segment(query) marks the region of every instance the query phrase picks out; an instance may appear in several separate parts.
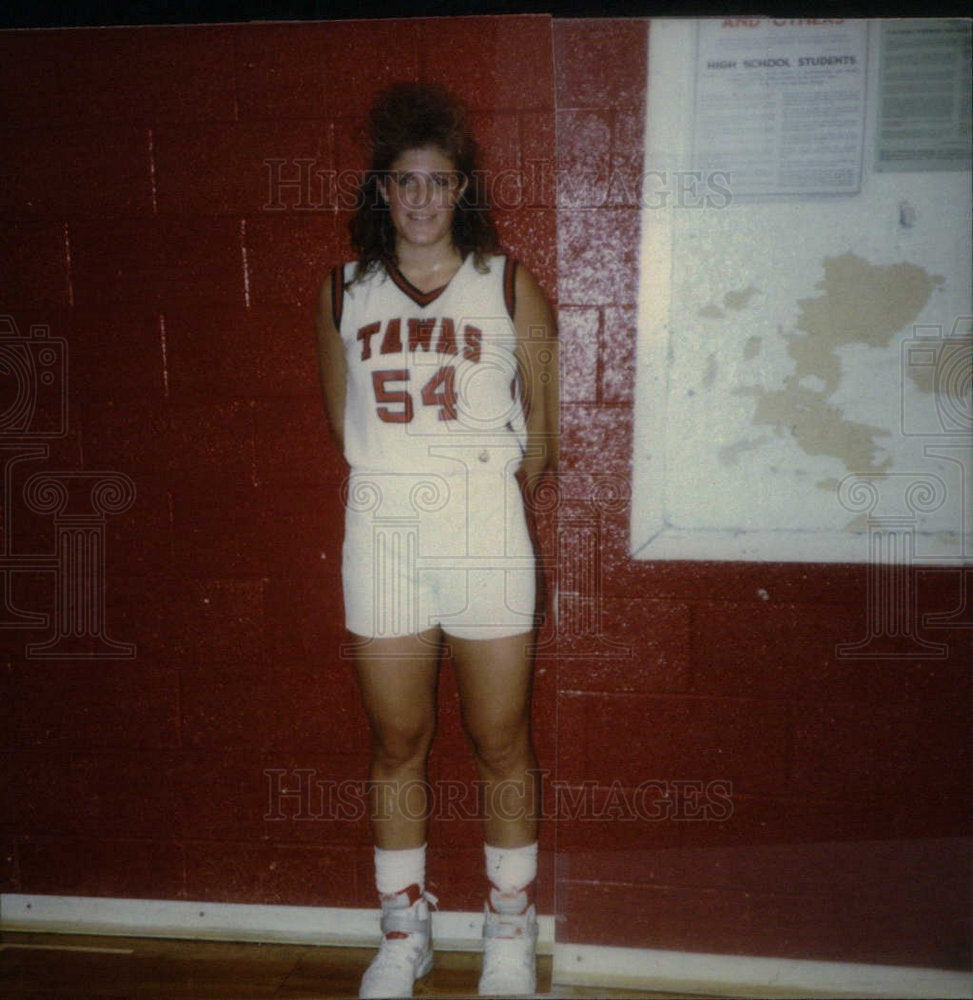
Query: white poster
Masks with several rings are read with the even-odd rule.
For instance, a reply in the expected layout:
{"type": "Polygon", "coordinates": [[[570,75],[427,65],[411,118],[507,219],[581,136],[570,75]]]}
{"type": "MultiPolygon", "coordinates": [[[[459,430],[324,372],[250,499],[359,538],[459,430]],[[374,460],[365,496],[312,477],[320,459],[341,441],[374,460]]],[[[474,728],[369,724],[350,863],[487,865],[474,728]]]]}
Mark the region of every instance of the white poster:
{"type": "MultiPolygon", "coordinates": [[[[864,164],[859,193],[847,196],[738,197],[735,178],[726,198],[647,201],[643,211],[639,279],[637,374],[634,411],[631,551],[635,558],[847,563],[959,567],[973,563],[973,325],[970,173],[957,170],[936,175],[905,172],[877,173],[864,164]]],[[[670,189],[678,193],[681,166],[694,164],[690,157],[698,50],[697,24],[668,18],[651,24],[645,162],[669,170],[670,189]]],[[[810,59],[793,28],[790,42],[771,56],[754,56],[752,41],[722,53],[744,73],[746,59],[810,59]]],[[[869,24],[868,94],[878,91],[880,25],[869,24]]],[[[872,135],[874,105],[866,127],[872,135]]]]}
{"type": "Polygon", "coordinates": [[[839,19],[726,18],[701,21],[698,26],[695,82],[694,167],[708,173],[719,171],[727,176],[733,196],[856,193],[860,187],[865,117],[867,21],[839,19]]]}
{"type": "Polygon", "coordinates": [[[880,89],[875,168],[880,171],[969,170],[971,163],[971,24],[967,21],[942,19],[888,21],[882,24],[880,89]]]}

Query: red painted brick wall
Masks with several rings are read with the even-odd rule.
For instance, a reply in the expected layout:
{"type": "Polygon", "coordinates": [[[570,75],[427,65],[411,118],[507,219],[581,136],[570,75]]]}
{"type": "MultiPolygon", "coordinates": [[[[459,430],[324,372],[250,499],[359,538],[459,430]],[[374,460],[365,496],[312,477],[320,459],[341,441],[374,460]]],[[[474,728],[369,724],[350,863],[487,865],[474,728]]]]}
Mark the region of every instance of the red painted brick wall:
{"type": "Polygon", "coordinates": [[[633,562],[627,552],[638,234],[637,175],[641,160],[647,36],[645,20],[558,21],[554,23],[559,163],[563,183],[558,215],[559,291],[564,368],[562,533],[597,538],[597,565],[575,570],[583,584],[562,586],[557,778],[563,789],[556,861],[560,941],[847,961],[969,967],[969,604],[958,570],[916,574],[918,623],[926,614],[956,612],[957,628],[922,631],[916,639],[948,644],[947,658],[925,660],[906,635],[891,647],[895,659],[840,659],[835,646],[866,637],[866,567],[633,562]],[[600,588],[600,619],[576,596],[600,588]]]}
{"type": "MultiPolygon", "coordinates": [[[[371,906],[374,902],[370,836],[361,798],[351,798],[351,818],[333,818],[337,804],[285,795],[302,780],[316,791],[367,777],[366,728],[343,646],[339,563],[344,469],[325,428],[313,343],[313,311],[318,284],[333,264],[347,258],[348,172],[365,166],[361,129],[375,90],[394,79],[421,77],[449,84],[468,101],[493,174],[538,176],[528,191],[508,182],[499,190],[501,235],[554,296],[556,285],[554,191],[542,187],[554,172],[554,83],[550,17],[531,17],[18,32],[0,34],[4,180],[0,201],[4,265],[0,301],[25,338],[37,323],[67,342],[67,433],[7,467],[15,501],[4,524],[12,553],[51,553],[55,525],[18,496],[36,470],[114,470],[132,479],[137,497],[130,510],[105,518],[106,632],[138,647],[134,659],[39,659],[28,647],[47,638],[47,625],[5,631],[1,694],[6,801],[0,819],[5,891],[371,906]]],[[[430,880],[452,909],[482,906],[480,824],[437,818],[432,839],[447,846],[430,863],[430,880]]],[[[447,668],[433,775],[454,789],[474,778],[447,668]]],[[[53,573],[14,573],[8,607],[51,613],[55,602],[53,573]]],[[[538,740],[552,746],[553,683],[539,683],[538,740]]],[[[554,906],[548,828],[544,907],[554,906]]],[[[471,791],[452,810],[476,810],[471,791]]]]}
{"type": "MultiPolygon", "coordinates": [[[[38,323],[68,343],[66,434],[28,440],[2,429],[0,451],[12,498],[4,523],[3,558],[53,552],[54,519],[21,496],[34,472],[115,471],[132,478],[135,504],[104,519],[107,636],[138,645],[134,659],[86,658],[98,643],[87,639],[72,658],[43,659],[27,650],[51,635],[46,623],[27,628],[17,615],[55,609],[54,573],[24,564],[8,580],[0,673],[2,891],[321,905],[372,905],[371,854],[364,817],[332,818],[322,799],[272,794],[365,777],[365,728],[342,649],[339,553],[341,462],[329,444],[314,369],[311,317],[314,290],[326,268],[346,254],[345,216],[316,178],[362,165],[356,137],[374,88],[398,76],[446,81],[471,102],[492,172],[513,179],[497,190],[503,236],[559,303],[563,339],[564,471],[557,533],[544,513],[541,532],[559,583],[560,636],[545,634],[536,687],[536,738],[548,785],[541,906],[557,913],[561,941],[959,967],[968,962],[967,757],[969,675],[960,628],[929,635],[952,645],[949,659],[838,660],[834,646],[864,635],[866,571],[856,567],[635,563],[626,556],[646,21],[557,21],[535,16],[497,18],[0,33],[1,313],[12,315],[23,337],[38,323]],[[285,181],[311,160],[308,186],[272,188],[273,159],[285,181]]],[[[480,829],[458,816],[467,801],[440,808],[431,828],[430,881],[448,909],[480,906],[480,829]]],[[[464,789],[473,776],[447,666],[432,774],[445,796],[464,789]]],[[[918,582],[924,612],[961,606],[958,575],[928,572],[918,582]]]]}

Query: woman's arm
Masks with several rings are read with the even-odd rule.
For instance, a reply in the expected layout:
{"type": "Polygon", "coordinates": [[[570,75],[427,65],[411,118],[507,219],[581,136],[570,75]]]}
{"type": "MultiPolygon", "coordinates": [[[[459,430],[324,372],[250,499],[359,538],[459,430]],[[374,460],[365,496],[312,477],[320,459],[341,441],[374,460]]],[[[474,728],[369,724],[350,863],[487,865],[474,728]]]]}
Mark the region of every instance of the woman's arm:
{"type": "Polygon", "coordinates": [[[346,360],[340,334],[334,323],[332,303],[332,278],[329,274],[322,284],[319,294],[315,324],[320,378],[326,411],[334,438],[340,452],[344,454],[344,417],[346,394],[346,360]]]}
{"type": "Polygon", "coordinates": [[[527,422],[527,453],[521,466],[529,489],[545,470],[557,471],[559,450],[559,373],[556,323],[546,297],[532,274],[522,266],[518,266],[516,275],[514,323],[518,341],[517,349],[527,422]]]}

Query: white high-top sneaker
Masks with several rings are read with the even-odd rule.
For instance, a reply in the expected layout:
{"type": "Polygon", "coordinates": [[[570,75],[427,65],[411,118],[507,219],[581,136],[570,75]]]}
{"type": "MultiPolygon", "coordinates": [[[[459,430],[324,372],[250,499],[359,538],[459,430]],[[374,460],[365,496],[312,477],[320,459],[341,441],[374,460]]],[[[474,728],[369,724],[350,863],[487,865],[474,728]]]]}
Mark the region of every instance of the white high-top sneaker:
{"type": "Polygon", "coordinates": [[[381,927],[383,938],[378,952],[363,976],[359,993],[359,998],[389,998],[412,997],[414,982],[428,973],[433,965],[431,926],[429,903],[436,904],[435,896],[421,891],[418,885],[413,885],[399,893],[382,897],[381,927]]]}
{"type": "Polygon", "coordinates": [[[538,931],[535,905],[527,905],[527,894],[522,892],[503,894],[494,889],[490,892],[490,901],[485,908],[483,967],[478,989],[481,996],[520,996],[532,994],[536,991],[536,940],[538,931]]]}

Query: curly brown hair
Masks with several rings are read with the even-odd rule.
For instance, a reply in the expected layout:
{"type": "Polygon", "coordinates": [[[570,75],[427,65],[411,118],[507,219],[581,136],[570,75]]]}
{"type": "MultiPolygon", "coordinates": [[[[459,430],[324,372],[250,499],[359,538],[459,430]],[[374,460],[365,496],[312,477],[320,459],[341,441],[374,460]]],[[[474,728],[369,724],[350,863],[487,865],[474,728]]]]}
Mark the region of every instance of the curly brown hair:
{"type": "Polygon", "coordinates": [[[478,267],[482,267],[484,256],[499,249],[499,239],[492,219],[483,174],[477,167],[478,149],[469,129],[466,108],[451,92],[436,84],[403,82],[395,84],[378,94],[370,114],[369,127],[371,166],[364,176],[359,192],[356,211],[349,224],[352,245],[358,257],[354,281],[360,280],[378,263],[392,264],[396,262],[395,235],[388,208],[380,194],[379,184],[388,174],[393,162],[406,150],[435,146],[449,156],[466,181],[465,189],[457,203],[453,219],[453,242],[463,256],[471,252],[478,267]]]}

